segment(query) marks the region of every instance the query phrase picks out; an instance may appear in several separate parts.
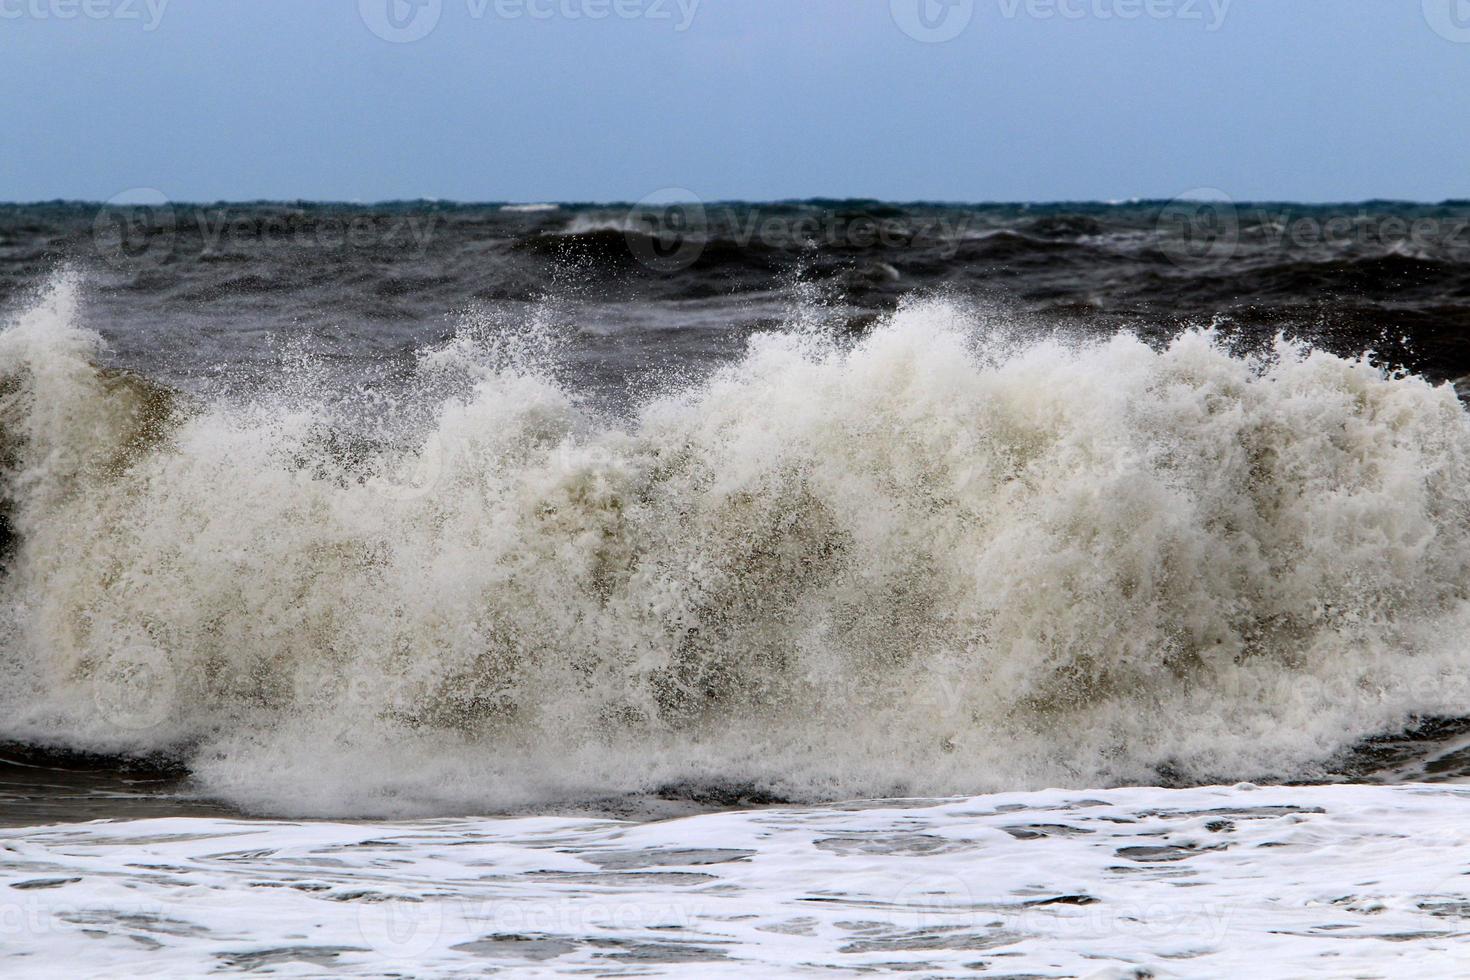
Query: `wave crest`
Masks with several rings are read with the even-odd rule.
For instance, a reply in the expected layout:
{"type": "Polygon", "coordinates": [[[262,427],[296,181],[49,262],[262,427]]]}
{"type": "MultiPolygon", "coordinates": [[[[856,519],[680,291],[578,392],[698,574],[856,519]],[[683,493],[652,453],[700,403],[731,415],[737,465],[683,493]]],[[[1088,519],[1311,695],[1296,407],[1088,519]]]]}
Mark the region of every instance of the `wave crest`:
{"type": "MultiPolygon", "coordinates": [[[[1207,332],[1187,333],[1160,350],[1128,335],[1101,343],[1005,342],[997,325],[944,302],[911,303],[854,342],[797,330],[754,337],[744,358],[700,385],[650,398],[626,426],[604,422],[534,357],[486,356],[422,432],[385,447],[352,440],[308,400],[186,404],[141,381],[96,370],[98,339],[78,325],[77,282],[65,278],[0,336],[7,502],[18,545],[5,581],[4,735],[95,749],[182,752],[206,788],[249,806],[308,813],[420,813],[654,790],[670,784],[737,783],[800,799],[1145,781],[1303,775],[1352,741],[1421,714],[1468,714],[1463,636],[1470,563],[1470,425],[1452,390],[1283,342],[1263,357],[1235,357],[1207,332]]],[[[477,354],[459,343],[424,357],[426,376],[477,354]]]]}

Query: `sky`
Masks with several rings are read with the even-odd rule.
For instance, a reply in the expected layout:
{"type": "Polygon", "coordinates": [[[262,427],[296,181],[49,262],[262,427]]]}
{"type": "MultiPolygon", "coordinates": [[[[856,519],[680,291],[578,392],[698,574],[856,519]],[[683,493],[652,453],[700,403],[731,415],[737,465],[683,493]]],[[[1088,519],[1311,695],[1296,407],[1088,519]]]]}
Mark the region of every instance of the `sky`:
{"type": "Polygon", "coordinates": [[[1375,198],[1438,200],[1470,194],[1470,0],[322,0],[0,0],[0,200],[109,199],[151,189],[174,201],[305,199],[356,201],[427,198],[473,201],[632,201],[680,187],[705,200],[837,197],[962,201],[1167,199],[1211,188],[1238,200],[1354,201],[1375,198]]]}

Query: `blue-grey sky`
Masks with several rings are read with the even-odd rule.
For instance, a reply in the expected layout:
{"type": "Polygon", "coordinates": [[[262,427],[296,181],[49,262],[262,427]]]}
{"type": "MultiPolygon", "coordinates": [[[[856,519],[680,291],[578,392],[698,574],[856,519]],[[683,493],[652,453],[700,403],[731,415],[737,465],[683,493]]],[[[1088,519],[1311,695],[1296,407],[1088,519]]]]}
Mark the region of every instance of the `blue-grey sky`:
{"type": "Polygon", "coordinates": [[[155,188],[173,200],[258,199],[632,200],[674,185],[707,199],[859,196],[909,200],[1029,200],[1166,198],[1206,186],[1242,199],[1355,200],[1378,197],[1436,200],[1470,193],[1470,0],[567,0],[0,0],[0,200],[105,199],[135,187],[155,188]]]}

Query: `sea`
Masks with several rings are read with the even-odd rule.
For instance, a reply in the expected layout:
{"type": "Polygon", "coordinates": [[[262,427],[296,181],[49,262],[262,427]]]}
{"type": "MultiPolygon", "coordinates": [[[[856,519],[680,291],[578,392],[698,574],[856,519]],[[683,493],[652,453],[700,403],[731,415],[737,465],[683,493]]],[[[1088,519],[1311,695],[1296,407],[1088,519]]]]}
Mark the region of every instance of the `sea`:
{"type": "Polygon", "coordinates": [[[0,971],[7,976],[870,976],[1054,978],[1470,976],[1470,414],[1470,202],[1254,203],[1224,199],[979,205],[842,200],[711,202],[677,190],[637,203],[180,203],[158,197],[0,206],[0,971]]]}

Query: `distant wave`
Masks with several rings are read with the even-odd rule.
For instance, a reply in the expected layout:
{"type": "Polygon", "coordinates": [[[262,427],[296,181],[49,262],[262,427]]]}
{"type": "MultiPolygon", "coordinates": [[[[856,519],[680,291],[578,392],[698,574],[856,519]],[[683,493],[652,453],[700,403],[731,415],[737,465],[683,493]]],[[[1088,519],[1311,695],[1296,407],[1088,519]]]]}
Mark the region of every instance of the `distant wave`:
{"type": "Polygon", "coordinates": [[[648,225],[637,221],[631,216],[622,214],[613,216],[593,212],[576,214],[564,229],[557,230],[555,234],[570,236],[590,235],[602,232],[615,232],[621,234],[640,234],[645,235],[649,233],[648,225]]]}

